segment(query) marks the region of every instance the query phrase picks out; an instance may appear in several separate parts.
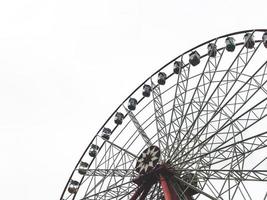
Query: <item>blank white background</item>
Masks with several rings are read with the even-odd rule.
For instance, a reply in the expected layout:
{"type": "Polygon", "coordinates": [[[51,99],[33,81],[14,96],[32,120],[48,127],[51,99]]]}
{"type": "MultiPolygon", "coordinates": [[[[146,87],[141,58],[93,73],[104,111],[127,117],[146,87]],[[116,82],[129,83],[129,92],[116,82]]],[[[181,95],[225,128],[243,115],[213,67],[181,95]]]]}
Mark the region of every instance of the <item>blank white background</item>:
{"type": "Polygon", "coordinates": [[[0,185],[1,199],[8,200],[14,199],[33,200],[55,200],[59,198],[73,168],[90,140],[114,109],[146,78],[160,67],[179,54],[198,44],[217,36],[236,31],[257,28],[267,28],[267,21],[266,0],[255,0],[251,1],[239,0],[185,0],[181,1],[137,0],[79,0],[75,1],[63,0],[2,0],[0,4],[0,185]]]}

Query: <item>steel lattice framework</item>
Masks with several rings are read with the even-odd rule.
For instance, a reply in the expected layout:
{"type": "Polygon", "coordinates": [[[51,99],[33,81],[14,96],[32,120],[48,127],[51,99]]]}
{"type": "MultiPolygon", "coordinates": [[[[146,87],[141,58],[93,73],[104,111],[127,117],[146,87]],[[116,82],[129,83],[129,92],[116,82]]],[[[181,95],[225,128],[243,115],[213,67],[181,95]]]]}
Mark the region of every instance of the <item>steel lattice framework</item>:
{"type": "Polygon", "coordinates": [[[139,199],[198,200],[214,199],[262,200],[267,199],[267,127],[266,123],[267,109],[267,29],[241,31],[221,36],[208,41],[189,50],[175,58],[149,77],[122,102],[98,131],[82,155],[74,169],[62,193],[61,200],[139,199]],[[139,171],[135,169],[138,161],[139,171]]]}

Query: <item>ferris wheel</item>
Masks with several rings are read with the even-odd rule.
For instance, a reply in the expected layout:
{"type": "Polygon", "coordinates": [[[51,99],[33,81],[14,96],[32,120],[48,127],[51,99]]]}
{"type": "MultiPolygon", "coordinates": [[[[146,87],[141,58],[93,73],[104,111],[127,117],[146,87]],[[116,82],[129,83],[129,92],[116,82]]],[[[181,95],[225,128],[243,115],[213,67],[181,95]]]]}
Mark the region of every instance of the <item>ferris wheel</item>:
{"type": "Polygon", "coordinates": [[[76,165],[62,193],[61,200],[94,200],[127,199],[134,200],[155,199],[178,200],[223,200],[265,200],[267,192],[267,118],[267,48],[267,29],[256,29],[237,32],[221,36],[194,47],[175,58],[150,76],[121,103],[95,135],[76,165]]]}

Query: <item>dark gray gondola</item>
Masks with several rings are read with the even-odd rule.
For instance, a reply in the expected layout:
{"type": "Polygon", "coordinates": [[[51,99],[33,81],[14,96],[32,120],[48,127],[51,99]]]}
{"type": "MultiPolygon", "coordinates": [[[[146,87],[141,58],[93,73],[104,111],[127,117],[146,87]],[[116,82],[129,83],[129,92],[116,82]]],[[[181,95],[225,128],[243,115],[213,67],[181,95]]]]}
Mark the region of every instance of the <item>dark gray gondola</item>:
{"type": "Polygon", "coordinates": [[[133,111],[134,110],[136,109],[137,101],[135,98],[130,98],[128,102],[128,109],[133,111]]]}
{"type": "Polygon", "coordinates": [[[79,166],[78,172],[82,175],[85,175],[87,170],[89,166],[89,164],[85,162],[81,162],[79,166]]]}
{"type": "Polygon", "coordinates": [[[111,129],[107,128],[103,128],[101,137],[106,140],[109,140],[111,133],[111,129]]]}
{"type": "Polygon", "coordinates": [[[158,75],[158,84],[163,85],[167,82],[166,81],[167,75],[163,72],[159,72],[158,75]]]}
{"type": "Polygon", "coordinates": [[[254,37],[251,33],[246,33],[244,36],[245,43],[245,47],[249,49],[252,49],[253,48],[255,44],[254,37]]]}
{"type": "Polygon", "coordinates": [[[265,48],[267,48],[267,32],[265,32],[262,37],[262,40],[265,48]]]}
{"type": "Polygon", "coordinates": [[[200,54],[196,51],[194,51],[190,53],[189,56],[189,63],[194,66],[198,65],[200,62],[200,54]]]}
{"type": "Polygon", "coordinates": [[[176,74],[181,74],[182,69],[184,66],[183,62],[181,61],[175,61],[174,63],[173,72],[176,74]]]}
{"type": "Polygon", "coordinates": [[[72,194],[73,194],[77,193],[79,186],[79,182],[74,180],[72,180],[71,179],[70,184],[68,188],[68,191],[72,194]]]}
{"type": "Polygon", "coordinates": [[[121,125],[123,121],[124,115],[122,113],[118,112],[115,114],[114,122],[118,125],[121,125]]]}
{"type": "Polygon", "coordinates": [[[145,85],[144,84],[142,93],[144,97],[149,97],[151,93],[152,90],[150,85],[145,85]]]}
{"type": "Polygon", "coordinates": [[[235,39],[232,37],[227,37],[225,41],[226,45],[226,50],[229,52],[233,52],[234,51],[236,46],[235,43],[235,39]]]}
{"type": "Polygon", "coordinates": [[[97,153],[98,153],[99,147],[97,145],[93,144],[92,143],[90,150],[89,151],[89,155],[92,157],[96,157],[97,153]]]}
{"type": "Polygon", "coordinates": [[[217,52],[217,48],[216,44],[212,43],[211,42],[208,46],[208,55],[211,57],[216,57],[217,52]]]}

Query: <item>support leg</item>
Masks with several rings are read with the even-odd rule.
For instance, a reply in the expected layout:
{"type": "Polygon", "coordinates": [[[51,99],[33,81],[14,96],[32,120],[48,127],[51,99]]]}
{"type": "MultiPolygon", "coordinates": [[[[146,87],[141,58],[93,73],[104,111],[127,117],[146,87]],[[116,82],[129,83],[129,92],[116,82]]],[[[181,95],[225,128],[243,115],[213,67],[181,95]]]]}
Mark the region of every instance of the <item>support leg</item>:
{"type": "Polygon", "coordinates": [[[168,185],[168,183],[165,177],[161,175],[160,176],[160,181],[162,188],[164,194],[165,200],[179,200],[176,194],[175,193],[174,189],[168,185]]]}
{"type": "Polygon", "coordinates": [[[143,190],[143,186],[140,186],[136,191],[133,196],[132,196],[130,200],[138,200],[136,199],[140,196],[144,189],[143,190]]]}
{"type": "Polygon", "coordinates": [[[148,193],[150,190],[152,186],[151,184],[147,186],[146,186],[139,200],[145,200],[145,198],[146,198],[148,193]]]}

